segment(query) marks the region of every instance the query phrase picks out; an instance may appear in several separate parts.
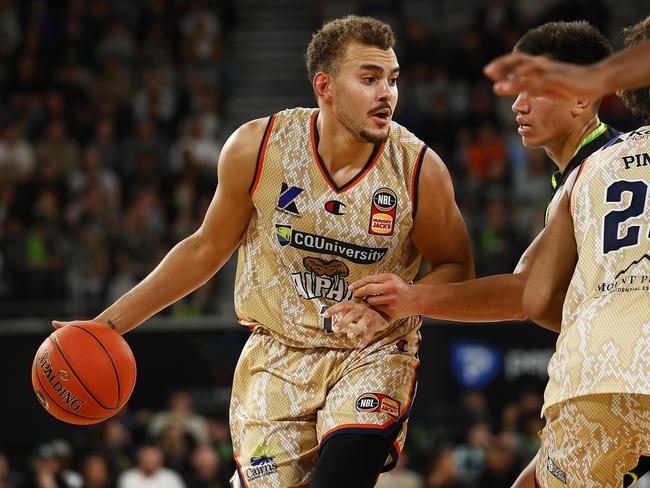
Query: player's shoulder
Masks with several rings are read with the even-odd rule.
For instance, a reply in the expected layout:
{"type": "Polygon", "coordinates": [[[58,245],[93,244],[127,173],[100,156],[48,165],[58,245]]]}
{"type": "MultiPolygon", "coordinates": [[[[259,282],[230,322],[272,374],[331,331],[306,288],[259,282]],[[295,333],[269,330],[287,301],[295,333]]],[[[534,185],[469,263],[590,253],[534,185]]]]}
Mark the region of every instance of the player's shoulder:
{"type": "Polygon", "coordinates": [[[400,148],[403,150],[412,151],[419,153],[422,149],[424,145],[424,142],[408,129],[395,121],[392,121],[391,124],[389,137],[387,142],[400,148]]]}
{"type": "Polygon", "coordinates": [[[650,148],[650,125],[645,125],[633,130],[619,135],[604,145],[598,150],[593,153],[588,159],[602,159],[614,156],[621,153],[638,150],[647,152],[650,148]]]}

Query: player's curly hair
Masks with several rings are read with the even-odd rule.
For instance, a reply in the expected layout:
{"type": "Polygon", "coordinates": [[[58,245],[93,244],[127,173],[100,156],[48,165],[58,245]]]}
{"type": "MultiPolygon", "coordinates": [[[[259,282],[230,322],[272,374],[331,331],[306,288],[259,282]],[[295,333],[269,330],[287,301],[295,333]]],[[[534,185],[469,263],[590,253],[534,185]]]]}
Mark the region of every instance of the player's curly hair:
{"type": "MultiPolygon", "coordinates": [[[[644,117],[645,121],[650,123],[650,87],[618,91],[617,94],[623,101],[627,109],[636,114],[644,117]]],[[[623,30],[625,47],[630,47],[638,44],[650,38],[650,15],[636,24],[628,27],[623,30]]]]}
{"type": "Polygon", "coordinates": [[[387,24],[374,18],[350,15],[345,17],[325,23],[322,28],[313,35],[306,52],[306,62],[307,74],[311,82],[319,71],[330,74],[336,74],[337,62],[347,46],[353,42],[380,48],[386,50],[395,47],[395,37],[391,27],[387,24]]]}

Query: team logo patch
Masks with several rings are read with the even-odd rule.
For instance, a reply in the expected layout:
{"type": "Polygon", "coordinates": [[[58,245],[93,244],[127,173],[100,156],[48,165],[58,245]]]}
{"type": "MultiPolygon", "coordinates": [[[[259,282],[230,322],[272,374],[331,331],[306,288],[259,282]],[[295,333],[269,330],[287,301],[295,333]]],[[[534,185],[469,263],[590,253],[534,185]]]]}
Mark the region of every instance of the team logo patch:
{"type": "Polygon", "coordinates": [[[274,460],[275,457],[270,446],[262,445],[257,448],[250,459],[251,467],[246,469],[246,476],[249,482],[250,481],[276,473],[278,469],[278,465],[274,460]]]}
{"type": "Polygon", "coordinates": [[[374,412],[385,413],[396,419],[399,417],[400,411],[400,402],[386,395],[378,393],[364,393],[356,399],[356,410],[360,412],[374,412]]]}
{"type": "Polygon", "coordinates": [[[549,472],[560,481],[565,484],[567,484],[566,479],[566,474],[557,466],[553,462],[550,457],[549,458],[548,456],[546,465],[549,472]]]}
{"type": "Polygon", "coordinates": [[[369,233],[375,235],[389,236],[393,234],[396,213],[397,199],[395,192],[388,188],[382,188],[375,191],[372,198],[371,212],[369,226],[369,233]]]}
{"type": "Polygon", "coordinates": [[[278,201],[276,209],[295,216],[300,216],[296,203],[293,201],[305,190],[298,187],[293,186],[289,187],[286,183],[282,182],[281,191],[278,201]]]}
{"type": "Polygon", "coordinates": [[[334,200],[330,200],[325,203],[325,210],[330,213],[334,215],[344,215],[346,212],[346,205],[340,201],[334,200]]]}
{"type": "MultiPolygon", "coordinates": [[[[303,259],[303,263],[307,271],[292,273],[291,277],[298,294],[303,298],[310,300],[315,299],[324,298],[338,302],[352,298],[352,293],[349,289],[349,284],[343,279],[349,275],[349,269],[345,263],[339,260],[323,260],[319,258],[308,256],[303,259]]],[[[331,333],[331,320],[328,328],[331,333]]]]}

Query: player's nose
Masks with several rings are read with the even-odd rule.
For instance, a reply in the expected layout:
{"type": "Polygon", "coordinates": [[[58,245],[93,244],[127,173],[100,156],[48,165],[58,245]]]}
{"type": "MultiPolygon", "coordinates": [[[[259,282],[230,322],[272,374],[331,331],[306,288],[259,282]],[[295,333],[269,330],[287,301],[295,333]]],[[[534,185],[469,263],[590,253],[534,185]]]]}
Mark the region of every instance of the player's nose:
{"type": "Polygon", "coordinates": [[[516,97],[515,101],[511,107],[511,110],[516,113],[528,113],[530,109],[529,108],[528,97],[522,92],[516,97]]]}

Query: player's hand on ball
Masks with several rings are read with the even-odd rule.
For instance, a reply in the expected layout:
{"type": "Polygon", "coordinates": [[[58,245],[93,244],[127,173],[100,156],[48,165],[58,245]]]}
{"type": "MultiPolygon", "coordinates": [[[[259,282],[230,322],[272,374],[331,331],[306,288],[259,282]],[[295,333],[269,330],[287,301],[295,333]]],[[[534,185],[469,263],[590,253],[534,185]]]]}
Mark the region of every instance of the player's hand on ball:
{"type": "Polygon", "coordinates": [[[353,297],[363,301],[388,317],[392,320],[408,317],[414,315],[413,311],[416,296],[412,287],[397,275],[385,273],[365,277],[354,282],[350,285],[353,292],[353,297]]]}
{"type": "Polygon", "coordinates": [[[333,324],[332,329],[335,333],[344,334],[356,343],[357,347],[361,349],[368,345],[377,332],[384,330],[390,326],[390,322],[386,316],[366,304],[362,301],[353,299],[333,306],[324,312],[323,317],[333,317],[333,324]]]}

